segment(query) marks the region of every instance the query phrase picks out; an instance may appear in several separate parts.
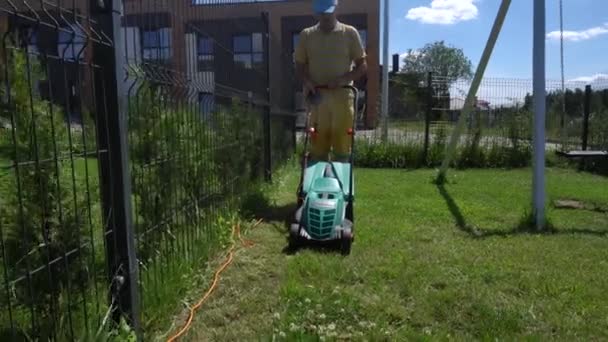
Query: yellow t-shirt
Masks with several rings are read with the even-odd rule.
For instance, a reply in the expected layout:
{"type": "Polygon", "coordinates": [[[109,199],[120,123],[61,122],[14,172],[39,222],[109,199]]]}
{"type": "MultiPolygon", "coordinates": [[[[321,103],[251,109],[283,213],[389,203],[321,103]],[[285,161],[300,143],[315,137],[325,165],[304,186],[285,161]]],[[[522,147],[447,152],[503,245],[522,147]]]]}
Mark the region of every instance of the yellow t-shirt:
{"type": "Polygon", "coordinates": [[[338,22],[333,31],[326,33],[321,30],[318,24],[312,27],[305,29],[301,32],[299,42],[295,50],[295,59],[297,63],[303,64],[307,64],[310,77],[313,82],[318,85],[324,85],[352,70],[354,61],[366,56],[358,31],[352,26],[338,22]]]}

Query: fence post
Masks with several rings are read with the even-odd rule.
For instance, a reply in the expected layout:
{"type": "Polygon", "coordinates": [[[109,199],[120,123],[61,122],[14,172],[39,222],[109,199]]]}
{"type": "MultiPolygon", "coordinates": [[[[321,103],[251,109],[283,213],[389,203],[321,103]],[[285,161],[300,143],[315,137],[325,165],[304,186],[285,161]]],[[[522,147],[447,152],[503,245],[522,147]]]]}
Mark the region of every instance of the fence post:
{"type": "Polygon", "coordinates": [[[294,115],[290,121],[291,123],[291,127],[292,133],[291,131],[292,145],[291,147],[292,149],[290,154],[292,155],[296,153],[297,149],[297,115],[298,114],[294,115]]]}
{"type": "Polygon", "coordinates": [[[428,154],[430,142],[430,125],[433,107],[433,97],[432,76],[432,72],[427,73],[427,91],[425,119],[424,145],[424,162],[427,163],[428,161],[428,154]]]}
{"type": "Polygon", "coordinates": [[[120,322],[121,317],[125,318],[141,340],[139,305],[138,266],[135,252],[136,248],[132,221],[131,184],[128,153],[126,109],[123,87],[125,72],[123,65],[125,55],[121,30],[121,0],[91,0],[92,19],[96,21],[104,34],[112,42],[112,46],[94,43],[93,64],[101,67],[95,69],[94,78],[97,103],[97,118],[98,144],[100,152],[100,181],[106,241],[106,249],[110,288],[111,319],[116,323],[120,322]]]}
{"type": "Polygon", "coordinates": [[[264,154],[265,176],[265,180],[269,182],[272,180],[272,160],[271,137],[270,112],[270,107],[269,105],[264,113],[263,123],[264,129],[263,127],[264,137],[264,154]]]}
{"type": "Polygon", "coordinates": [[[584,108],[583,128],[582,135],[582,151],[586,151],[588,147],[589,120],[590,113],[591,109],[591,104],[592,90],[591,85],[587,85],[585,89],[584,108]]]}
{"type": "Polygon", "coordinates": [[[264,114],[263,124],[264,140],[264,152],[265,160],[264,158],[265,172],[265,180],[269,182],[272,180],[272,169],[271,126],[270,115],[271,117],[271,112],[270,81],[270,43],[271,45],[270,36],[270,31],[269,12],[262,12],[262,18],[264,22],[266,32],[264,37],[266,49],[266,82],[267,102],[268,104],[266,112],[264,114]]]}

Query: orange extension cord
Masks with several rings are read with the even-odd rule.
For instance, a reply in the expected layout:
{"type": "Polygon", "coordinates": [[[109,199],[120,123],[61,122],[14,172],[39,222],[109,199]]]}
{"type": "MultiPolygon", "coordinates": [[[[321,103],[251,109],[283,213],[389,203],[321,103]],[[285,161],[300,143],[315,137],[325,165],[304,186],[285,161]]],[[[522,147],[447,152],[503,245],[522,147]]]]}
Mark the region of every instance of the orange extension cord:
{"type": "MultiPolygon", "coordinates": [[[[189,316],[183,328],[178,332],[167,340],[167,342],[173,342],[182,336],[187,332],[191,325],[196,312],[207,300],[216,288],[218,283],[220,274],[231,264],[234,258],[234,253],[236,248],[236,244],[234,241],[228,252],[226,260],[222,264],[216,271],[211,286],[197,304],[190,308],[189,316]]],[[[232,227],[232,236],[235,237],[235,232],[243,247],[250,247],[254,245],[253,241],[245,240],[241,237],[240,227],[240,223],[238,223],[232,227]]],[[[253,224],[252,229],[258,226],[263,221],[260,219],[253,224]]]]}

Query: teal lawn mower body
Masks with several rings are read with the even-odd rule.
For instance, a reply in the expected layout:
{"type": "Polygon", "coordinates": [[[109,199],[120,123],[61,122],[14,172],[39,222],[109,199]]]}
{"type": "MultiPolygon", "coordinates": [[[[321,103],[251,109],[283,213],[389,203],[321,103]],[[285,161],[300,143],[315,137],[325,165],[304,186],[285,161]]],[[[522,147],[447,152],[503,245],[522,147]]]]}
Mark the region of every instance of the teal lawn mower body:
{"type": "MultiPolygon", "coordinates": [[[[306,130],[304,154],[302,161],[302,169],[298,191],[298,203],[294,219],[290,227],[290,244],[292,248],[296,248],[304,241],[330,242],[335,241],[340,242],[340,248],[343,255],[349,255],[354,237],[354,177],[353,173],[354,151],[354,130],[357,115],[354,115],[353,129],[348,132],[352,138],[351,152],[348,161],[316,161],[310,160],[308,149],[309,136],[315,133],[314,127],[309,124],[306,130]]],[[[347,86],[354,94],[355,113],[357,114],[358,92],[355,87],[347,86]]],[[[309,101],[314,104],[314,99],[309,101]]]]}

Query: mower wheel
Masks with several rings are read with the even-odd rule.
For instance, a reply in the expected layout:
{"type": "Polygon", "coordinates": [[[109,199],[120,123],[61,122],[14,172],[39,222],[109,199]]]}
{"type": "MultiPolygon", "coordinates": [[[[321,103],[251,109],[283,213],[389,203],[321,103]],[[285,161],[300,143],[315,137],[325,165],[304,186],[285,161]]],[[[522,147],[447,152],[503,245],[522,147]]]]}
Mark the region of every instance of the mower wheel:
{"type": "Polygon", "coordinates": [[[355,240],[354,222],[349,219],[347,217],[343,223],[344,230],[349,232],[349,233],[351,237],[351,241],[354,242],[355,240]]]}
{"type": "Polygon", "coordinates": [[[353,238],[351,229],[346,229],[344,230],[343,230],[340,243],[341,247],[341,254],[345,256],[346,256],[350,255],[353,238]]]}
{"type": "Polygon", "coordinates": [[[352,222],[354,222],[354,213],[353,202],[351,201],[349,201],[346,208],[346,212],[345,214],[346,218],[352,222]]]}
{"type": "MultiPolygon", "coordinates": [[[[297,208],[294,214],[294,218],[296,223],[293,224],[295,224],[301,222],[303,208],[302,206],[298,206],[298,210],[297,208]]],[[[299,233],[299,228],[298,231],[299,233]]]]}
{"type": "Polygon", "coordinates": [[[300,242],[300,227],[299,223],[294,223],[290,225],[289,238],[289,247],[293,249],[298,247],[300,242]]]}

